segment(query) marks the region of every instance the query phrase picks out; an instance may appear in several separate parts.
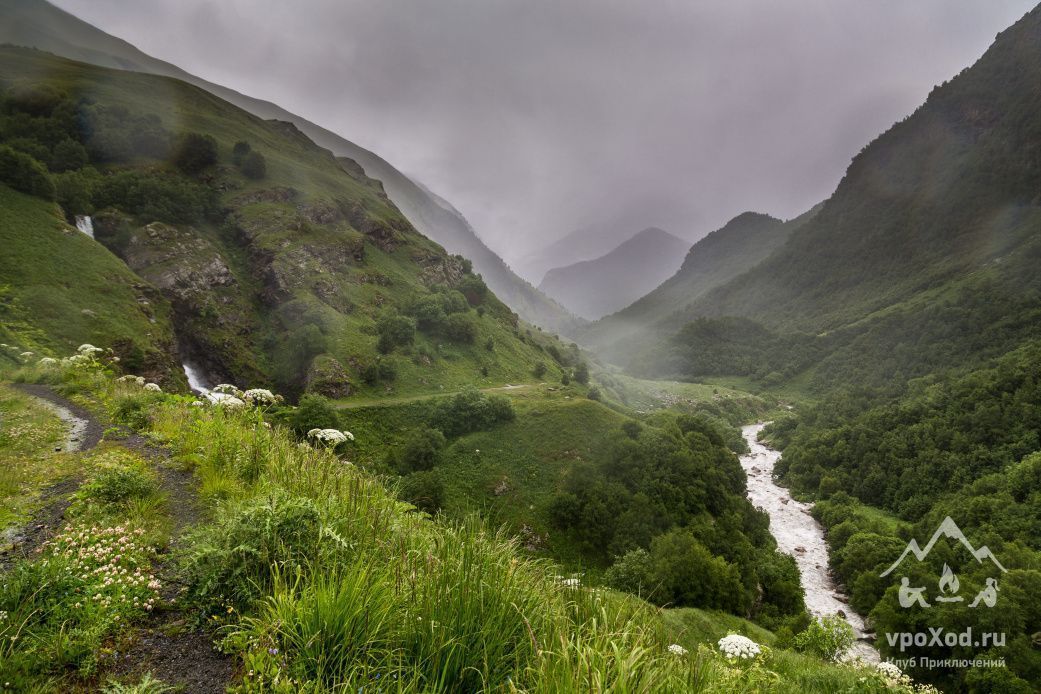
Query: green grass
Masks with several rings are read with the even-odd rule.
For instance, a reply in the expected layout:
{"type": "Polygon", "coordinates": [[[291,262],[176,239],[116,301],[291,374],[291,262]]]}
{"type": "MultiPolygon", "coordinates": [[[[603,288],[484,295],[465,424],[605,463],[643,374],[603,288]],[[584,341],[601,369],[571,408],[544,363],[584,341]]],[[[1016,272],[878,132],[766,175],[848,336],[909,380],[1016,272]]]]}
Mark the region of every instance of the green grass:
{"type": "Polygon", "coordinates": [[[122,339],[128,339],[147,351],[165,348],[172,338],[168,317],[168,307],[151,292],[141,292],[141,281],[111,252],[64,222],[57,206],[0,185],[0,261],[0,341],[36,352],[37,356],[67,354],[84,342],[109,346],[122,339]]]}
{"type": "Polygon", "coordinates": [[[65,427],[57,416],[28,396],[6,386],[0,386],[0,510],[0,529],[24,522],[40,502],[39,495],[44,488],[74,474],[79,467],[75,456],[54,450],[64,445],[65,427]]]}
{"type": "MultiPolygon", "coordinates": [[[[525,556],[512,538],[475,519],[432,519],[413,513],[361,465],[348,465],[329,449],[301,446],[285,429],[261,426],[261,411],[191,407],[184,398],[160,396],[152,410],[148,434],[165,443],[203,482],[207,523],[182,540],[179,558],[187,591],[180,607],[221,628],[223,647],[239,661],[235,683],[250,691],[326,691],[379,685],[398,692],[528,691],[718,692],[723,691],[883,691],[867,671],[833,665],[775,648],[750,664],[735,665],[714,654],[714,641],[728,633],[742,633],[767,646],[773,635],[737,617],[693,610],[659,610],[636,598],[591,586],[569,587],[560,582],[561,566],[525,556]],[[223,479],[224,494],[206,494],[206,480],[223,479]],[[668,652],[674,642],[689,648],[684,656],[668,652]]],[[[143,613],[92,608],[85,614],[72,607],[80,579],[47,583],[47,593],[24,593],[46,565],[28,562],[18,566],[18,581],[0,586],[0,602],[17,617],[51,614],[65,623],[35,616],[19,641],[4,641],[3,675],[26,687],[73,687],[85,677],[106,677],[97,668],[104,640],[114,634],[127,643],[143,613]]],[[[495,431],[465,436],[453,446],[479,446],[504,464],[555,450],[567,461],[606,432],[582,430],[621,418],[600,404],[563,392],[529,388],[510,393],[519,417],[499,431],[535,441],[534,449],[513,452],[497,443],[495,431]]],[[[88,484],[71,511],[85,523],[121,522],[141,527],[150,538],[148,515],[130,500],[151,498],[150,476],[138,457],[105,447],[89,457],[88,484]],[[138,471],[138,475],[105,477],[111,470],[138,471]]],[[[63,373],[63,388],[81,393],[107,408],[136,389],[80,370],[63,373]]],[[[348,411],[350,415],[405,416],[420,403],[348,411]]],[[[56,554],[50,562],[62,576],[63,560],[56,554]]]]}

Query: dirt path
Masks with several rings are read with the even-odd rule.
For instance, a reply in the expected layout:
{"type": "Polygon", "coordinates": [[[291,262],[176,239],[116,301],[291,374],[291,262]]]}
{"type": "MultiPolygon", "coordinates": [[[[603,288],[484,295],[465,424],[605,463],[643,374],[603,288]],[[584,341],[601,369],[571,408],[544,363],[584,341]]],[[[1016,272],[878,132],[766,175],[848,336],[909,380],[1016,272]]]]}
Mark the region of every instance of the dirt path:
{"type": "MultiPolygon", "coordinates": [[[[175,602],[183,587],[171,554],[182,538],[184,530],[203,519],[193,473],[171,467],[171,451],[136,433],[131,433],[124,438],[113,442],[139,454],[149,461],[156,470],[172,521],[170,548],[158,558],[154,571],[164,586],[162,597],[167,609],[156,610],[137,629],[125,650],[111,654],[104,675],[132,679],[147,672],[184,692],[207,694],[224,692],[233,674],[233,660],[214,649],[212,637],[208,634],[190,630],[175,602]]],[[[24,539],[7,556],[0,556],[0,571],[17,560],[33,555],[64,523],[66,510],[83,480],[82,475],[57,483],[44,491],[45,505],[34,516],[23,532],[24,539]]],[[[86,451],[93,449],[102,439],[104,428],[92,414],[42,385],[17,384],[17,388],[43,402],[71,427],[65,451],[86,451]]]]}

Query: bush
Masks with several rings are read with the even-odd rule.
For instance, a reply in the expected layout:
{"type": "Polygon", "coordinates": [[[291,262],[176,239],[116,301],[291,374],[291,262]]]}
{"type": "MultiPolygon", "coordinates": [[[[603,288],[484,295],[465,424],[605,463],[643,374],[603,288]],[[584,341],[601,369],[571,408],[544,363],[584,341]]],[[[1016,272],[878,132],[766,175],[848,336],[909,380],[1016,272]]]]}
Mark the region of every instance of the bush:
{"type": "Polygon", "coordinates": [[[252,149],[250,144],[245,141],[238,141],[233,145],[232,158],[236,166],[241,164],[246,155],[250,153],[252,149]]]}
{"type": "Polygon", "coordinates": [[[55,200],[55,188],[43,164],[27,154],[17,151],[6,145],[0,145],[0,182],[5,184],[18,191],[50,201],[55,200]]]}
{"type": "Polygon", "coordinates": [[[196,534],[190,546],[195,548],[185,560],[189,599],[206,611],[223,608],[229,604],[244,609],[256,599],[270,592],[277,570],[288,576],[307,569],[308,563],[317,560],[321,535],[320,511],[312,500],[283,494],[267,498],[257,497],[240,507],[220,515],[215,522],[196,534]]]}
{"type": "Polygon", "coordinates": [[[445,437],[439,430],[428,428],[423,428],[412,433],[408,438],[401,449],[392,454],[393,464],[400,474],[405,475],[412,472],[431,470],[440,461],[441,453],[445,445],[445,437]]]}
{"type": "Polygon", "coordinates": [[[639,548],[630,551],[616,560],[614,564],[605,572],[604,581],[611,588],[636,595],[645,596],[653,592],[654,586],[652,576],[651,557],[647,550],[639,548]]]}
{"type": "Polygon", "coordinates": [[[414,472],[403,478],[399,491],[399,497],[406,502],[410,503],[418,509],[432,515],[437,513],[443,505],[444,499],[444,486],[436,470],[414,472]]]}
{"type": "Polygon", "coordinates": [[[640,422],[633,420],[628,420],[622,424],[621,428],[628,438],[634,440],[638,439],[643,428],[640,422]]]}
{"type": "Polygon", "coordinates": [[[475,340],[477,332],[477,327],[475,322],[469,315],[463,314],[452,314],[445,318],[442,331],[445,337],[453,342],[465,344],[472,344],[475,340]]]}
{"type": "Polygon", "coordinates": [[[586,385],[589,381],[589,372],[587,364],[584,362],[579,362],[574,371],[574,378],[579,384],[586,385]]]}
{"type": "Polygon", "coordinates": [[[189,174],[196,174],[217,162],[217,142],[212,136],[189,132],[181,135],[175,143],[172,154],[172,163],[183,172],[189,174]]]}
{"type": "Polygon", "coordinates": [[[594,401],[601,401],[602,397],[600,390],[594,386],[590,388],[587,394],[587,398],[594,401]]]}
{"type": "Polygon", "coordinates": [[[318,429],[339,428],[339,415],[328,399],[318,394],[307,394],[301,398],[297,407],[292,416],[292,428],[298,435],[302,436],[312,429],[318,429]]]}
{"type": "Polygon", "coordinates": [[[396,347],[410,345],[415,341],[416,321],[411,318],[395,313],[390,313],[381,317],[377,324],[377,330],[379,335],[378,350],[385,354],[391,352],[396,347]]]}
{"type": "Polygon", "coordinates": [[[140,431],[146,429],[150,423],[149,410],[161,396],[142,392],[117,397],[113,402],[111,410],[114,421],[140,431]]]}
{"type": "Polygon", "coordinates": [[[540,362],[535,365],[533,370],[533,374],[536,378],[540,378],[544,377],[547,372],[547,368],[545,364],[540,362]]]}
{"type": "Polygon", "coordinates": [[[472,387],[453,396],[443,399],[434,406],[430,424],[450,437],[489,428],[496,424],[514,420],[515,414],[511,402],[503,396],[489,396],[472,387]]]}
{"type": "Polygon", "coordinates": [[[114,466],[102,470],[90,481],[82,486],[77,495],[82,498],[94,500],[109,504],[116,504],[132,499],[140,499],[149,497],[157,493],[158,487],[154,478],[145,470],[138,466],[114,466]]]}
{"type": "Polygon", "coordinates": [[[813,655],[827,661],[834,661],[854,644],[855,637],[854,632],[849,623],[837,615],[829,615],[812,620],[806,629],[795,636],[794,645],[799,651],[813,655]]]}
{"type": "Polygon", "coordinates": [[[241,165],[241,171],[248,178],[256,180],[263,179],[266,175],[266,159],[259,152],[253,151],[247,154],[243,159],[241,165]]]}
{"type": "Polygon", "coordinates": [[[69,137],[55,145],[48,167],[54,172],[62,172],[79,169],[85,166],[88,162],[87,150],[82,145],[69,137]]]}

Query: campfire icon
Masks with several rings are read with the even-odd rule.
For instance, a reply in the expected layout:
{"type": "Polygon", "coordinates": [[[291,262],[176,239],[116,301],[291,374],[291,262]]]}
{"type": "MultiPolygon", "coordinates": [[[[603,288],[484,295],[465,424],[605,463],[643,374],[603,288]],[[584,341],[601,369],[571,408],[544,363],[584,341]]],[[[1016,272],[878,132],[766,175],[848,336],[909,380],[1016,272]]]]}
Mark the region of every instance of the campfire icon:
{"type": "MultiPolygon", "coordinates": [[[[976,549],[967,538],[952,518],[947,516],[931,537],[924,549],[919,546],[916,539],[912,538],[901,555],[880,577],[885,577],[897,569],[909,555],[913,555],[917,561],[922,562],[926,558],[941,537],[957,540],[979,564],[983,564],[984,560],[988,560],[1003,573],[1008,572],[986,545],[976,549]]],[[[961,587],[958,577],[948,564],[944,563],[943,570],[938,582],[939,594],[934,601],[941,603],[956,603],[963,602],[964,598],[958,594],[961,587]]],[[[909,577],[901,577],[901,584],[898,591],[898,597],[901,607],[908,608],[914,605],[927,608],[931,606],[924,596],[925,586],[911,586],[909,577]]],[[[998,586],[996,577],[987,578],[986,585],[977,595],[969,607],[976,608],[981,602],[988,607],[993,607],[997,600],[998,586]]]]}

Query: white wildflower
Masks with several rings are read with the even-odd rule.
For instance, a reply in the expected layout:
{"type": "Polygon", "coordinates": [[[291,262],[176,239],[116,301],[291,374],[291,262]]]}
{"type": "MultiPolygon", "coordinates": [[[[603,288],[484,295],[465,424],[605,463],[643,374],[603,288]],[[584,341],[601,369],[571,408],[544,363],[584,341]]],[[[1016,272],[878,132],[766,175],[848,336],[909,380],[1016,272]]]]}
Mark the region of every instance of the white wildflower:
{"type": "Polygon", "coordinates": [[[27,360],[34,356],[34,353],[30,351],[25,351],[27,352],[23,352],[19,355],[24,359],[27,360]]]}
{"type": "Polygon", "coordinates": [[[571,577],[569,578],[561,578],[559,582],[563,586],[567,588],[579,588],[581,585],[581,579],[577,577],[571,577]]]}
{"type": "Polygon", "coordinates": [[[154,392],[161,393],[162,391],[161,387],[155,383],[149,382],[144,385],[144,390],[150,392],[154,392]]]}
{"type": "Polygon", "coordinates": [[[238,409],[246,406],[246,403],[241,399],[237,397],[229,395],[226,395],[214,401],[218,405],[230,409],[238,409]]]}
{"type": "Polygon", "coordinates": [[[678,644],[672,644],[668,647],[668,651],[673,654],[679,656],[683,656],[687,654],[688,650],[682,646],[678,644]]]}
{"type": "Polygon", "coordinates": [[[876,667],[879,673],[887,682],[896,683],[900,683],[903,677],[903,674],[900,668],[894,663],[884,661],[876,664],[876,667]]]}
{"type": "Polygon", "coordinates": [[[243,395],[243,392],[238,388],[231,384],[224,383],[216,386],[211,390],[215,393],[230,395],[240,399],[243,395]]]}
{"type": "Polygon", "coordinates": [[[39,360],[39,365],[49,367],[57,365],[59,363],[56,359],[49,357],[44,357],[39,360]]]}
{"type": "Polygon", "coordinates": [[[247,402],[254,405],[265,405],[274,404],[277,400],[276,396],[268,389],[254,388],[245,391],[242,398],[247,402]]]}
{"type": "Polygon", "coordinates": [[[722,638],[718,642],[719,649],[724,656],[729,659],[753,659],[761,653],[760,646],[750,639],[744,636],[736,634],[731,634],[722,638]]]}
{"type": "Polygon", "coordinates": [[[103,349],[96,347],[88,343],[86,343],[79,346],[77,352],[81,355],[89,358],[95,355],[104,351],[103,349]]]}
{"type": "Polygon", "coordinates": [[[336,446],[349,440],[353,441],[355,437],[351,432],[334,429],[316,429],[309,430],[308,437],[331,446],[336,446]]]}
{"type": "Polygon", "coordinates": [[[191,403],[192,408],[193,407],[205,407],[205,403],[199,400],[196,400],[191,403]]]}

